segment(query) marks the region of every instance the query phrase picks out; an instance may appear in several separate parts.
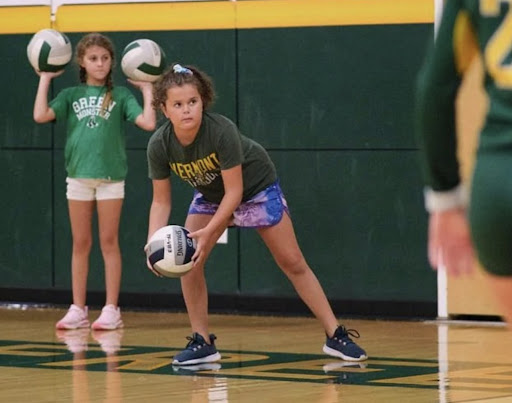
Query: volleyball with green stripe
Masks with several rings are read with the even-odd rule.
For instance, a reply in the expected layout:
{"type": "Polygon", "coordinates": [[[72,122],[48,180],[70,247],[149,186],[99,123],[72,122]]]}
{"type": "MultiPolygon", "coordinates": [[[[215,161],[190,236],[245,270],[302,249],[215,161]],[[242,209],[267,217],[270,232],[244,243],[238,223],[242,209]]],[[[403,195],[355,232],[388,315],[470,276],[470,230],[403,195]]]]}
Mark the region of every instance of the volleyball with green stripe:
{"type": "Polygon", "coordinates": [[[70,40],[65,34],[53,29],[43,29],[34,34],[27,47],[27,55],[30,63],[37,71],[46,72],[55,72],[63,70],[70,61],[72,57],[72,48],[70,40]]]}
{"type": "Polygon", "coordinates": [[[133,80],[140,81],[153,82],[157,80],[163,72],[165,68],[165,54],[159,45],[155,42],[149,39],[138,39],[128,44],[123,50],[121,60],[121,67],[124,74],[129,78],[133,80]]]}

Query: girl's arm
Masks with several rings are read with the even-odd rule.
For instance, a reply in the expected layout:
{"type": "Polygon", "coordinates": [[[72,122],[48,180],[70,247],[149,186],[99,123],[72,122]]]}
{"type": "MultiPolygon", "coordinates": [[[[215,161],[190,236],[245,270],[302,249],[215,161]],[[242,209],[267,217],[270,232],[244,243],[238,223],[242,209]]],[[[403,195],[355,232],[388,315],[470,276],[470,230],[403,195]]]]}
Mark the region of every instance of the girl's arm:
{"type": "MultiPolygon", "coordinates": [[[[171,208],[171,184],[170,179],[164,179],[162,180],[153,180],[153,200],[150,208],[147,241],[144,251],[147,252],[147,244],[152,235],[160,228],[167,225],[170,216],[171,208]]],[[[148,258],[146,262],[148,268],[157,276],[162,277],[160,274],[153,269],[148,258]]]]}
{"type": "Polygon", "coordinates": [[[131,84],[140,89],[143,97],[143,111],[135,120],[135,124],[142,129],[148,131],[153,131],[156,127],[156,111],[152,108],[153,92],[153,87],[151,82],[136,81],[128,79],[131,84]]]}
{"type": "Polygon", "coordinates": [[[223,179],[225,194],[220,204],[218,209],[206,227],[192,233],[189,236],[197,241],[196,252],[192,258],[196,264],[205,261],[209,252],[213,247],[219,237],[228,225],[236,208],[240,205],[243,193],[243,188],[242,167],[239,165],[232,168],[220,171],[223,179]]]}
{"type": "Polygon", "coordinates": [[[51,80],[64,72],[62,71],[56,73],[40,72],[36,72],[40,77],[39,83],[34,104],[33,115],[34,121],[38,123],[46,123],[54,120],[56,116],[53,110],[49,107],[48,102],[48,93],[51,80]]]}
{"type": "Polygon", "coordinates": [[[154,179],[152,182],[153,186],[153,197],[150,209],[149,217],[148,234],[147,239],[149,240],[156,230],[168,224],[171,211],[171,183],[169,178],[161,180],[154,179]]]}

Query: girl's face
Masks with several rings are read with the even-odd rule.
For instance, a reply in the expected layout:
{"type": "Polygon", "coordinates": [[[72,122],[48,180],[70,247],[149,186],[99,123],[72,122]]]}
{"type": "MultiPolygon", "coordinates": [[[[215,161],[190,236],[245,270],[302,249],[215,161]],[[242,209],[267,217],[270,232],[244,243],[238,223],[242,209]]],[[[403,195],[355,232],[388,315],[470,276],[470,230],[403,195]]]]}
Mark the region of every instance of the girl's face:
{"type": "Polygon", "coordinates": [[[80,63],[81,67],[85,68],[87,75],[87,84],[92,85],[104,85],[106,81],[107,76],[111,70],[112,64],[112,58],[108,50],[102,47],[94,45],[87,48],[80,63]]]}
{"type": "Polygon", "coordinates": [[[201,124],[202,118],[203,106],[202,99],[195,85],[189,84],[185,84],[181,86],[173,86],[167,90],[167,98],[165,104],[162,105],[162,111],[167,118],[172,122],[175,133],[179,136],[195,136],[197,133],[201,124]]]}

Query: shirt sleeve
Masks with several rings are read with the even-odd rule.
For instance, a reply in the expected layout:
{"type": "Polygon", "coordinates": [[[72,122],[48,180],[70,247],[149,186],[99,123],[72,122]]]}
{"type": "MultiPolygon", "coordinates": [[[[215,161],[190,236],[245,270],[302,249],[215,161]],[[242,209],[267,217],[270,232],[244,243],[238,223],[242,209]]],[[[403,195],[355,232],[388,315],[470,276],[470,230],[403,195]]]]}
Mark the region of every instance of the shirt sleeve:
{"type": "Polygon", "coordinates": [[[55,98],[49,103],[49,107],[54,111],[57,121],[63,121],[67,118],[68,108],[68,98],[67,94],[70,92],[66,89],[59,92],[55,98]]]}
{"type": "Polygon", "coordinates": [[[143,109],[134,95],[129,89],[123,88],[126,94],[125,102],[124,119],[129,122],[134,123],[136,119],[143,111],[143,109]]]}
{"type": "Polygon", "coordinates": [[[451,0],[446,2],[437,36],[434,41],[433,35],[422,67],[417,78],[415,104],[415,129],[420,151],[420,159],[425,186],[430,190],[443,192],[452,190],[458,187],[460,182],[459,164],[457,160],[456,117],[456,107],[455,102],[458,90],[464,73],[478,50],[472,25],[468,12],[463,9],[461,0],[451,0]]]}
{"type": "Polygon", "coordinates": [[[241,137],[237,127],[234,123],[230,122],[230,124],[226,125],[218,141],[217,149],[219,158],[220,168],[222,170],[226,170],[242,164],[243,160],[243,151],[241,137]]]}
{"type": "Polygon", "coordinates": [[[164,179],[169,178],[171,174],[169,162],[169,158],[166,151],[166,147],[162,137],[162,130],[168,125],[164,125],[164,127],[158,129],[151,137],[148,143],[147,151],[148,169],[148,175],[150,179],[164,179]]]}

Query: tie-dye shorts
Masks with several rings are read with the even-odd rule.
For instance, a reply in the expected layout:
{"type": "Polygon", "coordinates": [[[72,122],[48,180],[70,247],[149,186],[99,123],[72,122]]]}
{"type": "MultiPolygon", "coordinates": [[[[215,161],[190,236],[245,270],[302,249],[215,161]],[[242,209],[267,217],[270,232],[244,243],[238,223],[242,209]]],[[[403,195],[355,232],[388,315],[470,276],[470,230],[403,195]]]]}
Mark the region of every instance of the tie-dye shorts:
{"type": "MultiPolygon", "coordinates": [[[[240,204],[234,212],[231,225],[233,226],[253,228],[274,226],[280,222],[284,212],[289,213],[288,207],[282,191],[277,181],[265,189],[255,195],[250,199],[240,204]]],[[[188,214],[201,214],[214,215],[220,205],[205,200],[203,195],[199,192],[195,191],[194,196],[189,208],[188,214]]]]}

